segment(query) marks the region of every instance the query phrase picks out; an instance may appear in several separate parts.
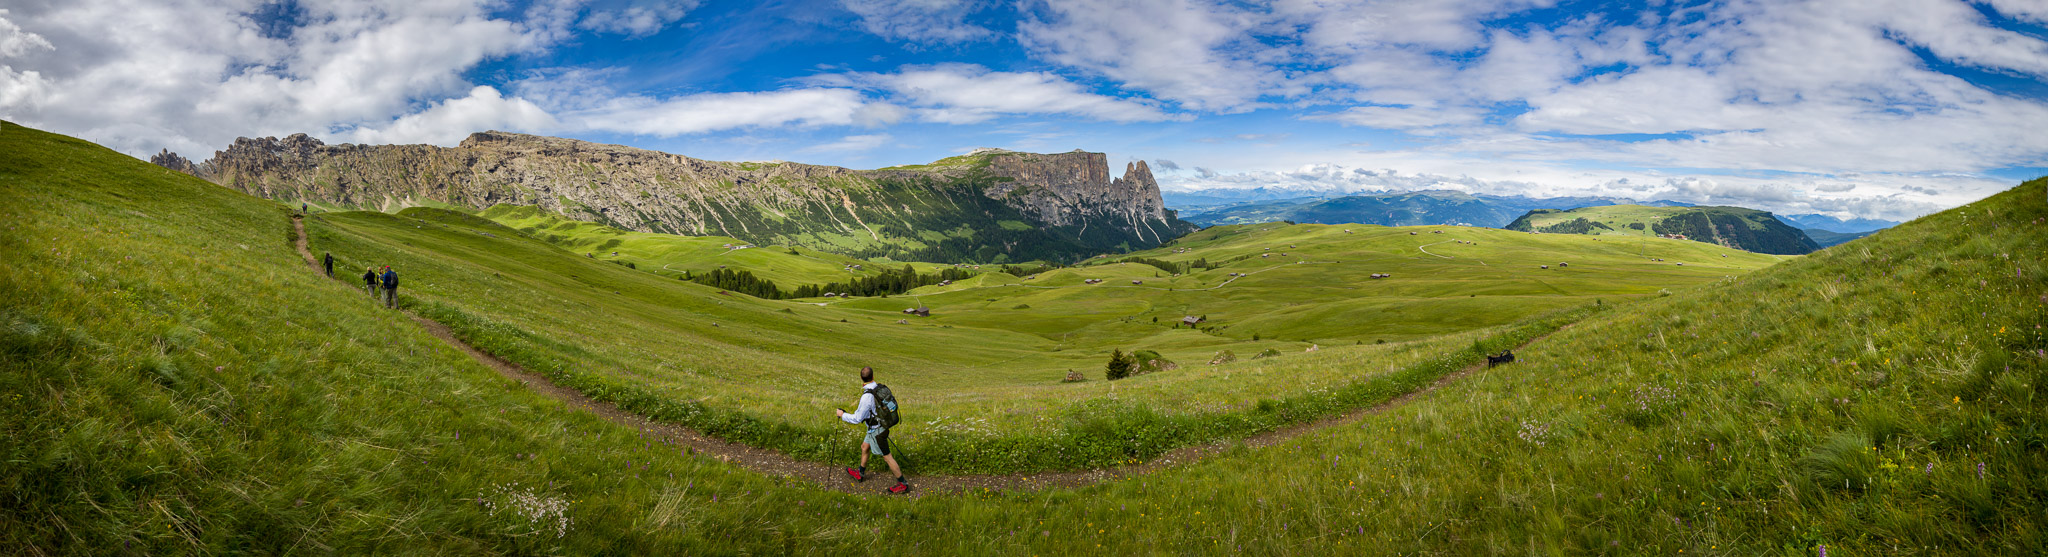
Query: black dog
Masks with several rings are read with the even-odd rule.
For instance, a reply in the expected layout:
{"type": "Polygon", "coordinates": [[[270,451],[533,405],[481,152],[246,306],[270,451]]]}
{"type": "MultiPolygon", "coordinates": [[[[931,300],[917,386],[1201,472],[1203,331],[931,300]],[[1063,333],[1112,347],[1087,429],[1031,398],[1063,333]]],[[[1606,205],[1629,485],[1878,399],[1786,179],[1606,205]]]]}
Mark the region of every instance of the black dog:
{"type": "Polygon", "coordinates": [[[1487,356],[1488,367],[1492,367],[1508,363],[1515,362],[1515,357],[1511,350],[1507,350],[1498,355],[1491,355],[1487,356]]]}

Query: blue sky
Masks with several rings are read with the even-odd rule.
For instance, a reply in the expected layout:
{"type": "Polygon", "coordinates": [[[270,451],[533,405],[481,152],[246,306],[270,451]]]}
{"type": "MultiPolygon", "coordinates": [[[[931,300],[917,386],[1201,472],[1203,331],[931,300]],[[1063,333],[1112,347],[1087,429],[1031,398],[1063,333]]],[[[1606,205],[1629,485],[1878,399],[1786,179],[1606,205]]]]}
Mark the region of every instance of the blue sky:
{"type": "Polygon", "coordinates": [[[1266,3],[1183,0],[1076,1],[832,0],[729,2],[414,0],[347,1],[22,0],[0,10],[0,117],[97,141],[141,157],[166,148],[199,160],[238,137],[309,133],[330,142],[454,144],[471,132],[492,129],[558,135],[722,160],[787,160],[865,168],[923,162],[981,147],[1108,152],[1114,162],[1146,159],[1167,189],[1276,188],[1322,193],[1431,189],[1530,195],[1599,195],[1741,205],[1777,211],[1902,219],[1968,202],[2044,173],[2048,160],[2048,40],[2048,5],[2038,0],[1758,0],[1633,2],[1528,0],[1287,0],[1266,3]]]}

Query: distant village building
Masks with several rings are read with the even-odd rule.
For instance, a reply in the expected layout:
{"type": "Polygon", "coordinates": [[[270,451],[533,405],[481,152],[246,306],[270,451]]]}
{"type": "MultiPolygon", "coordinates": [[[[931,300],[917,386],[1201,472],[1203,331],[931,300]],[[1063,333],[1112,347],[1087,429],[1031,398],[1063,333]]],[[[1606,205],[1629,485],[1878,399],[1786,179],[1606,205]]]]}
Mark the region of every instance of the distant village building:
{"type": "Polygon", "coordinates": [[[903,310],[903,313],[914,315],[921,317],[928,317],[930,313],[929,307],[919,306],[920,307],[907,309],[903,310]]]}
{"type": "Polygon", "coordinates": [[[1137,285],[1142,284],[1142,280],[1134,279],[1131,281],[1133,285],[1137,285]]]}
{"type": "Polygon", "coordinates": [[[1181,321],[1181,323],[1192,327],[1197,325],[1204,321],[1204,317],[1194,316],[1185,316],[1181,321]]]}

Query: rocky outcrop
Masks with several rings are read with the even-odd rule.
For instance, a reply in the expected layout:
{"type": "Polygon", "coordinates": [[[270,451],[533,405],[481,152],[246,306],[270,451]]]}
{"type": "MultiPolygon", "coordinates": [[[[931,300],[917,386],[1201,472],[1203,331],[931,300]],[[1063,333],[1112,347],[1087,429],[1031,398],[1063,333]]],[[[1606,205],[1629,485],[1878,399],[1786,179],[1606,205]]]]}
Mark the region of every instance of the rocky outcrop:
{"type": "Polygon", "coordinates": [[[188,159],[164,149],[158,154],[152,156],[150,162],[159,166],[176,171],[199,176],[200,172],[197,166],[188,159]]]}
{"type": "MultiPolygon", "coordinates": [[[[1152,247],[1195,229],[1164,208],[1157,185],[1143,162],[1129,164],[1121,178],[1110,178],[1104,154],[1081,152],[1040,154],[990,150],[920,166],[862,170],[784,162],[738,163],[705,160],[615,145],[494,131],[474,134],[453,149],[426,145],[329,145],[303,134],[279,138],[241,139],[188,172],[253,195],[282,200],[316,200],[326,204],[381,210],[439,202],[480,210],[498,204],[535,205],[568,217],[639,231],[731,236],[756,243],[796,245],[866,257],[954,261],[1072,260],[1097,253],[1152,247]]],[[[173,164],[184,159],[166,151],[158,157],[173,164]]]]}

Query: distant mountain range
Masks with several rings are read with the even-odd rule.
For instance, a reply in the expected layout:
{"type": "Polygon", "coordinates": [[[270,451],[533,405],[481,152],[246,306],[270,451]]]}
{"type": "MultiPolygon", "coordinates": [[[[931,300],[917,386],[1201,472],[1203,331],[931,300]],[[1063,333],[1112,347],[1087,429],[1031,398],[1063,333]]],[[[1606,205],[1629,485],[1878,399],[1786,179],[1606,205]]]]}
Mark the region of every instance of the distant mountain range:
{"type": "Polygon", "coordinates": [[[1802,230],[1822,247],[1829,247],[1867,236],[1880,230],[1901,224],[1893,221],[1860,218],[1845,220],[1819,214],[1778,215],[1777,219],[1802,230]]]}
{"type": "MultiPolygon", "coordinates": [[[[1168,205],[1179,209],[1181,219],[1205,226],[1283,221],[1325,224],[1355,223],[1394,226],[1449,224],[1500,228],[1533,209],[1567,209],[1591,206],[1641,203],[1658,206],[1688,206],[1683,202],[1669,201],[1640,202],[1613,197],[1574,197],[1534,198],[1515,196],[1474,195],[1455,191],[1432,190],[1324,198],[1300,197],[1255,201],[1238,201],[1208,206],[1186,205],[1175,206],[1176,202],[1208,202],[1230,198],[1219,192],[1203,192],[1217,195],[1197,195],[1182,193],[1163,193],[1168,205]]],[[[1277,195],[1300,192],[1260,188],[1255,190],[1237,190],[1241,196],[1277,195]]]]}
{"type": "Polygon", "coordinates": [[[1658,207],[1638,205],[1610,205],[1563,210],[1543,209],[1533,210],[1506,226],[1507,230],[1592,235],[1656,236],[1693,240],[1752,252],[1783,255],[1796,255],[1810,253],[1822,247],[1802,231],[1776,219],[1769,212],[1737,207],[1713,206],[1679,207],[1658,207]]]}
{"type": "Polygon", "coordinates": [[[862,170],[784,162],[720,162],[622,146],[505,132],[482,132],[451,148],[423,145],[329,145],[300,133],[284,138],[241,139],[200,164],[166,150],[151,161],[252,195],[327,209],[395,210],[411,206],[452,206],[477,211],[501,204],[530,205],[567,217],[635,231],[736,237],[761,245],[793,245],[865,258],[950,262],[1073,261],[1099,254],[1150,248],[1197,229],[1165,208],[1147,165],[1141,161],[1128,164],[1121,177],[1113,176],[1104,154],[1079,151],[1047,154],[985,150],[921,165],[862,170]]]}
{"type": "Polygon", "coordinates": [[[1809,230],[1817,229],[1841,233],[1872,232],[1896,226],[1899,222],[1885,220],[1856,218],[1847,221],[1820,214],[1800,214],[1798,215],[1777,215],[1778,219],[1798,228],[1809,230]]]}

